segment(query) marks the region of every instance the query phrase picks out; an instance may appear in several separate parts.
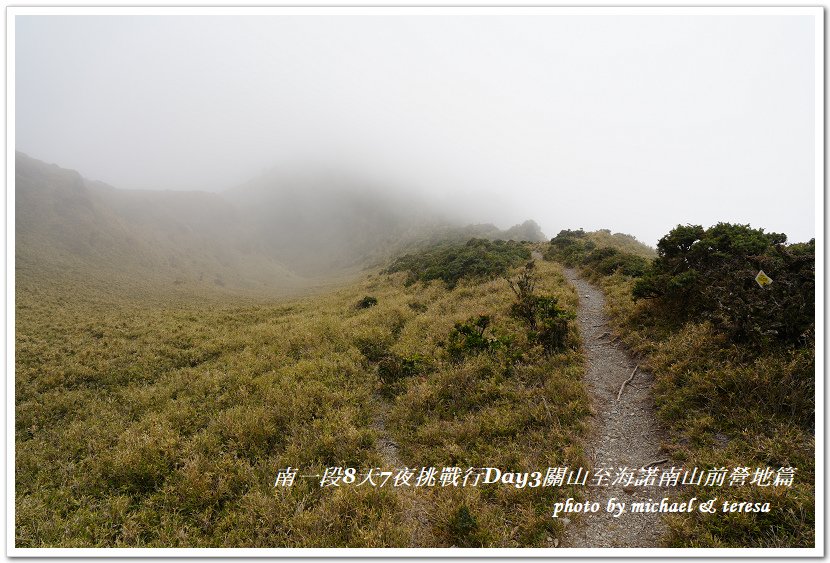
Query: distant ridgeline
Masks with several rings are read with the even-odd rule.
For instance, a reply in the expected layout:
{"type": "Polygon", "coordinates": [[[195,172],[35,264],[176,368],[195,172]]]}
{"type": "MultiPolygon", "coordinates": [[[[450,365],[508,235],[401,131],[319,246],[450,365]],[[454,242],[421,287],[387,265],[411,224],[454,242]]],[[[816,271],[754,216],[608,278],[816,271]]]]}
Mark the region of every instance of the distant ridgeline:
{"type": "Polygon", "coordinates": [[[15,262],[18,282],[25,285],[78,280],[108,289],[140,286],[255,290],[300,288],[325,278],[359,272],[363,267],[382,265],[398,254],[441,241],[465,241],[471,238],[540,241],[546,240],[536,223],[531,220],[503,231],[492,225],[461,226],[453,223],[419,202],[404,202],[380,190],[343,182],[268,174],[220,194],[195,191],[123,190],[85,179],[77,172],[41,162],[18,152],[16,156],[16,241],[15,262]]]}

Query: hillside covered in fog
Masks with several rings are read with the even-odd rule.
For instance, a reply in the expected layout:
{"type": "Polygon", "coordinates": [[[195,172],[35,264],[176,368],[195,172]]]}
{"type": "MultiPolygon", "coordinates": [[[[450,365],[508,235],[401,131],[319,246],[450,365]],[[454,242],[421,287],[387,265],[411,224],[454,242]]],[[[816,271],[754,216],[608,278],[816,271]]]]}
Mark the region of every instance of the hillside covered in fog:
{"type": "Polygon", "coordinates": [[[472,237],[540,241],[545,238],[533,220],[503,231],[490,224],[462,225],[419,199],[388,195],[382,187],[334,177],[289,175],[274,170],[224,192],[124,190],[83,178],[81,174],[16,153],[16,266],[19,280],[62,277],[96,280],[99,284],[152,282],[164,286],[198,286],[245,289],[296,289],[322,279],[345,275],[383,262],[398,253],[436,240],[458,240],[472,237]]]}

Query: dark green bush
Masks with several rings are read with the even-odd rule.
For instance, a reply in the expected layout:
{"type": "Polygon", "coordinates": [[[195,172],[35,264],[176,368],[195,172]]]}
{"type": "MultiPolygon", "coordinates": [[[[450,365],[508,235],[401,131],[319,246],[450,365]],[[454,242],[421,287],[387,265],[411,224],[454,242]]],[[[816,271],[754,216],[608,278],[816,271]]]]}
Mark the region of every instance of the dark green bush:
{"type": "Polygon", "coordinates": [[[535,295],[535,265],[532,261],[527,263],[524,269],[515,280],[507,279],[517,299],[511,306],[511,315],[523,320],[528,325],[528,338],[530,342],[540,344],[547,354],[562,350],[566,347],[568,331],[568,321],[574,318],[573,314],[559,307],[557,299],[552,296],[543,296],[535,295]]]}
{"type": "Polygon", "coordinates": [[[563,230],[555,237],[551,239],[550,244],[545,254],[545,258],[549,260],[556,260],[561,262],[568,266],[574,267],[581,264],[589,252],[595,248],[595,244],[587,238],[587,234],[583,229],[577,230],[563,230]]]}
{"type": "Polygon", "coordinates": [[[389,354],[389,342],[376,340],[362,337],[357,339],[356,345],[358,349],[369,362],[378,362],[383,358],[389,354]]]}
{"type": "Polygon", "coordinates": [[[481,315],[480,316],[468,319],[465,323],[456,323],[449,336],[446,345],[446,350],[453,362],[461,362],[467,356],[493,351],[500,346],[501,342],[497,339],[484,334],[491,321],[490,315],[481,315]]]}
{"type": "Polygon", "coordinates": [[[482,540],[477,520],[466,505],[462,505],[450,516],[447,529],[451,545],[458,547],[482,547],[482,540]]]}
{"type": "Polygon", "coordinates": [[[645,273],[649,265],[649,261],[643,257],[628,253],[619,251],[613,248],[607,247],[595,249],[588,254],[583,261],[583,264],[606,276],[611,275],[618,271],[627,276],[632,277],[640,277],[645,273]]]}
{"type": "Polygon", "coordinates": [[[487,279],[506,274],[508,270],[521,262],[530,258],[530,251],[522,244],[511,241],[492,241],[474,238],[463,244],[440,244],[418,253],[408,254],[395,260],[385,272],[390,273],[404,271],[409,273],[408,283],[440,279],[444,281],[450,289],[454,288],[461,279],[487,279]]]}
{"type": "Polygon", "coordinates": [[[529,333],[530,340],[541,344],[546,354],[550,354],[564,350],[567,344],[568,328],[568,321],[574,318],[574,314],[558,307],[557,298],[550,296],[537,296],[536,305],[538,321],[536,330],[529,333]]]}
{"type": "Polygon", "coordinates": [[[378,302],[376,298],[372,296],[365,296],[357,303],[356,307],[359,309],[366,309],[375,306],[378,302]]]}
{"type": "Polygon", "coordinates": [[[388,396],[394,395],[401,390],[401,382],[406,378],[426,372],[432,366],[429,358],[416,354],[409,357],[403,357],[391,351],[387,342],[373,340],[366,338],[362,338],[356,343],[358,348],[369,363],[376,366],[378,377],[383,387],[382,393],[388,396]]]}
{"type": "Polygon", "coordinates": [[[511,314],[515,317],[519,318],[525,321],[531,330],[535,330],[537,323],[537,312],[538,304],[534,293],[536,281],[535,274],[535,263],[529,260],[515,280],[506,278],[517,299],[511,306],[511,314]]]}
{"type": "Polygon", "coordinates": [[[389,353],[380,360],[377,364],[377,373],[382,386],[380,390],[381,394],[387,397],[392,397],[404,391],[406,379],[427,372],[431,367],[430,359],[418,354],[408,357],[402,357],[393,353],[389,353]]]}
{"type": "Polygon", "coordinates": [[[769,233],[743,225],[720,223],[708,229],[696,225],[678,226],[658,242],[658,257],[633,289],[634,299],[655,299],[656,311],[662,311],[664,318],[677,324],[693,319],[710,320],[717,329],[733,341],[765,345],[775,342],[787,344],[806,343],[812,340],[814,331],[814,302],[815,242],[786,245],[786,235],[777,233],[769,233]],[[754,279],[761,269],[772,278],[773,284],[761,288],[754,279]]]}

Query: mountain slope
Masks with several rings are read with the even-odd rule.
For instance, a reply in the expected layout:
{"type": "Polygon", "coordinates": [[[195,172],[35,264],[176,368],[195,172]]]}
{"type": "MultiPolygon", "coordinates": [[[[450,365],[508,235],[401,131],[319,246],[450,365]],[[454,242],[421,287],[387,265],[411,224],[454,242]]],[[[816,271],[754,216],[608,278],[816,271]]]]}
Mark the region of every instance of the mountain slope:
{"type": "Polygon", "coordinates": [[[304,175],[286,175],[270,173],[222,194],[246,220],[267,253],[303,275],[312,276],[326,275],[384,260],[400,242],[409,239],[415,233],[426,229],[426,217],[433,214],[422,202],[403,202],[387,194],[379,187],[363,185],[338,178],[304,175]]]}
{"type": "Polygon", "coordinates": [[[264,253],[257,245],[253,232],[245,229],[234,207],[215,194],[198,192],[126,191],[83,179],[77,172],[49,165],[18,153],[16,157],[16,266],[19,280],[61,277],[130,285],[149,282],[163,285],[230,286],[245,288],[267,287],[282,288],[299,285],[302,281],[287,268],[264,253]]]}
{"type": "Polygon", "coordinates": [[[226,192],[123,190],[84,178],[78,173],[16,153],[16,267],[19,282],[80,280],[108,290],[152,284],[157,288],[200,289],[291,290],[316,284],[324,280],[354,274],[368,266],[380,265],[404,251],[443,240],[466,240],[472,237],[496,239],[545,240],[538,226],[532,220],[503,231],[492,225],[459,226],[419,200],[408,199],[377,186],[330,176],[270,172],[226,192]]]}

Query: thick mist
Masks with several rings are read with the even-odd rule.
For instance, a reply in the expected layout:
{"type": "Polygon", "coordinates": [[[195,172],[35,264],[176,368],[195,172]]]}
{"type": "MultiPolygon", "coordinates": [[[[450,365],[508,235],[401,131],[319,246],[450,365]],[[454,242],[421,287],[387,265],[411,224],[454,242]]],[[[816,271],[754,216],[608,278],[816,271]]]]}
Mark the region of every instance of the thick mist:
{"type": "MultiPolygon", "coordinates": [[[[407,212],[417,204],[458,222],[493,223],[503,229],[532,217],[549,237],[564,228],[608,229],[630,233],[651,245],[677,223],[742,222],[785,233],[794,241],[815,237],[815,38],[812,17],[780,16],[86,16],[16,16],[15,72],[16,148],[33,157],[79,171],[83,176],[125,189],[190,190],[230,193],[273,173],[347,179],[336,185],[371,184],[407,212]]],[[[361,209],[350,209],[348,217],[360,217],[361,209]]]]}

